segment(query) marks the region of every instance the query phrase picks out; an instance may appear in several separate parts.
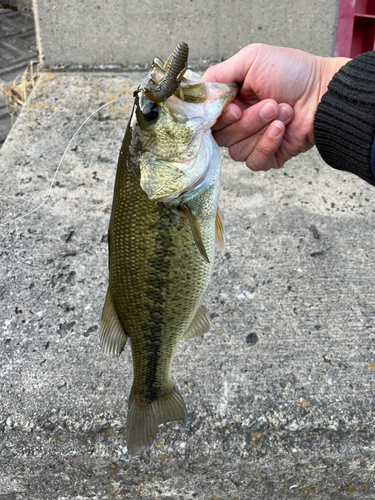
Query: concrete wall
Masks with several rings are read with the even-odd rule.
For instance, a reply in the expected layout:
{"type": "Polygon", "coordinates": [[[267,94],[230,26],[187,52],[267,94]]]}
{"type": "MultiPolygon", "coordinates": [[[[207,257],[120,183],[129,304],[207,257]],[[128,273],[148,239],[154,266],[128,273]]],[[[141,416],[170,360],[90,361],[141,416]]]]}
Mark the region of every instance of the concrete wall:
{"type": "Polygon", "coordinates": [[[215,61],[228,58],[248,43],[258,42],[295,47],[317,54],[327,56],[332,54],[336,25],[338,0],[255,0],[251,2],[244,0],[227,0],[223,2],[212,0],[175,0],[171,3],[164,0],[143,1],[127,0],[34,0],[35,17],[37,22],[45,67],[68,66],[115,66],[132,68],[147,65],[157,55],[165,59],[179,41],[186,41],[190,47],[190,66],[204,67],[215,61]]]}

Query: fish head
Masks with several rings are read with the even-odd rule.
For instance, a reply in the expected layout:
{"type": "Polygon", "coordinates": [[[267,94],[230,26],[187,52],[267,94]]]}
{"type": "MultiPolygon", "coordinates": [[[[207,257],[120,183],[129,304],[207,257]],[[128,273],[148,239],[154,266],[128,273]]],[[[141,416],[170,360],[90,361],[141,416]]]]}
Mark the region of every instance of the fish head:
{"type": "MultiPolygon", "coordinates": [[[[210,135],[210,130],[224,109],[235,97],[237,90],[237,84],[208,83],[199,81],[199,76],[187,70],[175,93],[162,102],[153,102],[141,87],[136,93],[132,127],[138,147],[138,163],[141,187],[150,200],[166,202],[176,198],[197,186],[205,176],[210,163],[212,151],[210,135]]],[[[163,78],[163,70],[157,65],[152,71],[152,80],[158,82],[163,78]]]]}

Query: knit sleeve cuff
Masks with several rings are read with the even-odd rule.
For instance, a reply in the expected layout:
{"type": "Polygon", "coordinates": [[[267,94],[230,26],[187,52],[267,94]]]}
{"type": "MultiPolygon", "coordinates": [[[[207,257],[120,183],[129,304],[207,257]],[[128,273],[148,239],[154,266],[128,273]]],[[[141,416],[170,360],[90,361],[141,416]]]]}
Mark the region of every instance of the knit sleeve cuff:
{"type": "Polygon", "coordinates": [[[375,186],[375,178],[371,171],[370,161],[372,144],[375,136],[375,52],[370,52],[361,55],[350,61],[336,73],[329,85],[327,91],[323,96],[316,113],[314,123],[314,136],[316,145],[324,161],[335,169],[347,171],[355,174],[375,186]]]}

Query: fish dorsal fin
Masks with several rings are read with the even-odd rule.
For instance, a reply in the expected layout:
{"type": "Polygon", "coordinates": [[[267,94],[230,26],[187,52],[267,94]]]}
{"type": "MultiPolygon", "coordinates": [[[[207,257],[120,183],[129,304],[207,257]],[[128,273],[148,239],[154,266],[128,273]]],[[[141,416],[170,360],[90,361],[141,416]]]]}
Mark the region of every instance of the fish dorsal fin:
{"type": "Polygon", "coordinates": [[[223,219],[219,210],[218,210],[216,214],[215,223],[215,243],[219,249],[223,251],[225,248],[226,243],[225,238],[225,229],[223,219]]]}
{"type": "Polygon", "coordinates": [[[121,324],[114,306],[111,293],[110,286],[108,286],[107,295],[101,318],[100,331],[100,344],[104,353],[112,357],[117,357],[120,355],[124,348],[128,338],[121,324]]]}
{"type": "Polygon", "coordinates": [[[192,212],[189,206],[185,204],[181,209],[187,214],[190,226],[195,243],[200,253],[206,262],[210,263],[209,259],[206,252],[203,242],[201,233],[198,219],[192,212]]]}
{"type": "Polygon", "coordinates": [[[210,328],[210,322],[205,306],[201,305],[196,314],[183,336],[183,339],[190,339],[200,335],[202,335],[208,332],[210,328]]]}

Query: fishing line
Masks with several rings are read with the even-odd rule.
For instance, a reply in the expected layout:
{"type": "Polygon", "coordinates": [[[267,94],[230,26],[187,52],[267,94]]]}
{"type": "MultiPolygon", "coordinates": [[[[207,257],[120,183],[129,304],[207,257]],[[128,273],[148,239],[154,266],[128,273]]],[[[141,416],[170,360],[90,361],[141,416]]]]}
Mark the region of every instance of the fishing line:
{"type": "Polygon", "coordinates": [[[53,177],[51,183],[48,193],[45,199],[36,207],[30,211],[25,214],[16,217],[0,224],[0,227],[9,223],[14,222],[29,216],[38,210],[48,201],[51,196],[51,194],[58,172],[65,157],[73,141],[78,134],[82,128],[93,115],[105,107],[119,99],[117,98],[112,100],[101,106],[89,115],[83,122],[76,131],[69,142],[64,152],[56,169],[53,177]]]}

